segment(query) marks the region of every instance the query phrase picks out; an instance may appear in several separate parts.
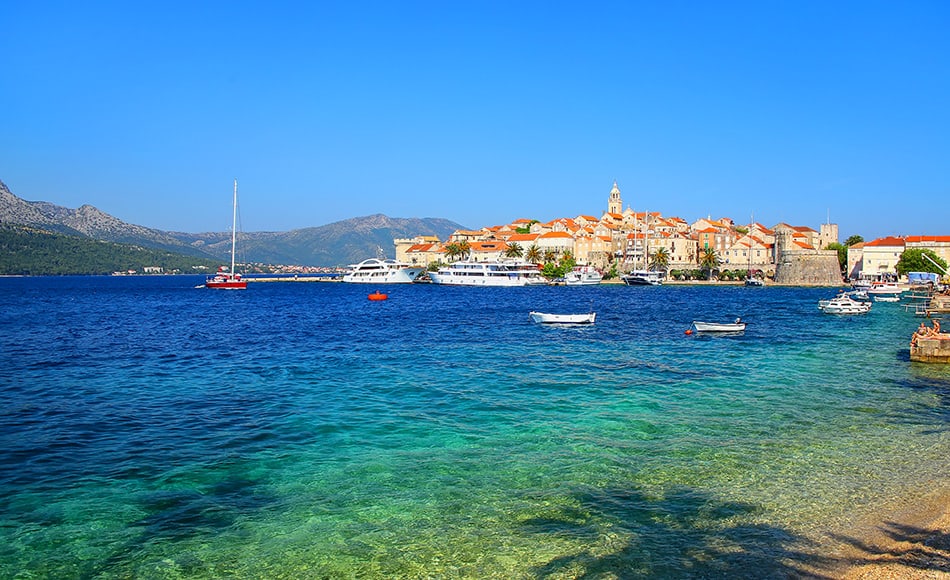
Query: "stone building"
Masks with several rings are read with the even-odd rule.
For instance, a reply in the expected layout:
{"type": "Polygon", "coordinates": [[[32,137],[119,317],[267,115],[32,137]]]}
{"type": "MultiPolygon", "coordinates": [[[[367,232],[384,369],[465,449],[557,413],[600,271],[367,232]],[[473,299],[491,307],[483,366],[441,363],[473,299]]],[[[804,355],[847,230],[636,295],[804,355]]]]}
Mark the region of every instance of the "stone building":
{"type": "Polygon", "coordinates": [[[843,283],[836,250],[819,250],[803,241],[795,241],[796,229],[783,224],[775,227],[775,280],[776,284],[799,285],[837,286],[843,283]]]}

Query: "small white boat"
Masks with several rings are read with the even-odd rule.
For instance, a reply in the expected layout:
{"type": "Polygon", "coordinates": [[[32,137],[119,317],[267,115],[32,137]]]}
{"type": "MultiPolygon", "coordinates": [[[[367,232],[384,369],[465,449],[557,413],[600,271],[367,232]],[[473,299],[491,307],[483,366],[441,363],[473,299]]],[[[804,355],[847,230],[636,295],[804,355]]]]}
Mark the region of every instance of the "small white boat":
{"type": "Polygon", "coordinates": [[[591,266],[576,266],[564,276],[566,285],[570,286],[579,285],[593,285],[600,284],[603,278],[602,274],[598,270],[591,266]]]}
{"type": "Polygon", "coordinates": [[[847,294],[842,294],[832,299],[819,301],[819,309],[828,314],[863,314],[870,311],[872,304],[870,301],[858,301],[854,300],[847,294]]]}
{"type": "Polygon", "coordinates": [[[899,302],[901,297],[896,295],[880,294],[875,294],[873,298],[875,302],[899,302]]]}
{"type": "Polygon", "coordinates": [[[584,314],[556,314],[536,312],[532,311],[529,316],[533,322],[545,324],[591,324],[595,322],[596,313],[592,312],[584,314]]]}
{"type": "Polygon", "coordinates": [[[744,331],[746,327],[746,323],[741,321],[741,318],[737,318],[734,323],[713,323],[697,321],[693,321],[692,324],[696,329],[697,332],[737,332],[744,331]]]}
{"type": "Polygon", "coordinates": [[[867,293],[874,296],[885,295],[899,296],[903,291],[904,289],[896,283],[888,282],[875,282],[867,289],[867,293]]]}
{"type": "Polygon", "coordinates": [[[760,279],[755,277],[747,277],[744,281],[744,286],[760,287],[764,286],[764,282],[760,279]]]}

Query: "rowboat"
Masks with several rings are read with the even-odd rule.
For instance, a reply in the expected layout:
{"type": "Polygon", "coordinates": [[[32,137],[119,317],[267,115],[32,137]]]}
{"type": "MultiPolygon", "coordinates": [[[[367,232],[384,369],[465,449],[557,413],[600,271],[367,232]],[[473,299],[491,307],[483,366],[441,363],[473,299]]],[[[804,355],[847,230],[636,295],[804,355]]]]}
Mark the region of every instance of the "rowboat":
{"type": "Polygon", "coordinates": [[[551,324],[591,324],[595,322],[596,313],[592,312],[583,314],[556,314],[536,312],[533,311],[528,314],[530,318],[534,323],[551,324]]]}
{"type": "Polygon", "coordinates": [[[737,332],[744,331],[747,325],[738,317],[734,323],[713,323],[698,321],[693,321],[692,324],[696,329],[697,332],[737,332]]]}

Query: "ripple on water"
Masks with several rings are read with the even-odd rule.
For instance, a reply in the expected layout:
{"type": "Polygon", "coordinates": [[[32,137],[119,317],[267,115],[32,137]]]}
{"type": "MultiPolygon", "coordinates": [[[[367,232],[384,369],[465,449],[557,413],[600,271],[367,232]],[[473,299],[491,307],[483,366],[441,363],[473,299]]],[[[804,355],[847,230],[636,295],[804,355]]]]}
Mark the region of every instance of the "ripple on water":
{"type": "Polygon", "coordinates": [[[258,284],[244,293],[200,293],[178,279],[0,280],[0,298],[17,317],[1,314],[0,351],[8,371],[0,379],[0,519],[0,576],[28,572],[38,576],[329,577],[569,577],[609,573],[675,577],[687,568],[699,576],[795,575],[792,566],[826,529],[845,525],[864,508],[947,472],[948,378],[899,357],[916,321],[897,310],[874,309],[865,317],[823,317],[814,304],[830,290],[692,287],[479,289],[393,286],[387,303],[369,303],[363,289],[341,284],[258,284]],[[529,323],[528,310],[586,311],[593,304],[599,322],[584,328],[548,328],[529,323]],[[684,335],[692,319],[749,320],[747,332],[729,337],[684,335]]]}

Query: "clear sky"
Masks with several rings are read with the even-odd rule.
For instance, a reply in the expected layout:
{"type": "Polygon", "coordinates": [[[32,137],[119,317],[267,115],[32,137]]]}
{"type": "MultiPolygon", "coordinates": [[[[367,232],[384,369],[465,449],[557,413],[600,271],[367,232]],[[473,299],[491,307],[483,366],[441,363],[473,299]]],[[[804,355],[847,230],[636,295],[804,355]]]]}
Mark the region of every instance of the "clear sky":
{"type": "Polygon", "coordinates": [[[87,203],[133,224],[190,232],[229,229],[232,178],[239,178],[243,230],[292,230],[380,212],[393,217],[444,217],[470,227],[604,212],[613,180],[619,182],[625,206],[693,220],[708,216],[817,227],[830,217],[846,236],[950,234],[950,1],[866,0],[579,2],[501,0],[250,2],[57,2],[0,1],[0,177],[17,196],[74,207],[87,203]]]}

